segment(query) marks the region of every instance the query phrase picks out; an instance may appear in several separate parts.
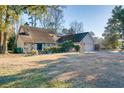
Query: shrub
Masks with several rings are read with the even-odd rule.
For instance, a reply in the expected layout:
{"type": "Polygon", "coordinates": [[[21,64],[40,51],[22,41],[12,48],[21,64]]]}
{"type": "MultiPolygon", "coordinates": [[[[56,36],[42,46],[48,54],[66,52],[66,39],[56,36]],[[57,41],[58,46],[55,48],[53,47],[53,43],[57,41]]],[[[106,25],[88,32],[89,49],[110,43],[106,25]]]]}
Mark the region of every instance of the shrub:
{"type": "Polygon", "coordinates": [[[38,51],[33,49],[31,52],[32,55],[38,55],[38,51]]]}
{"type": "Polygon", "coordinates": [[[14,51],[12,50],[14,50],[16,46],[15,41],[16,36],[15,33],[12,33],[12,36],[10,33],[10,38],[9,36],[7,44],[8,50],[14,51]]]}
{"type": "Polygon", "coordinates": [[[61,44],[59,44],[59,47],[55,47],[45,48],[44,49],[43,53],[59,53],[68,52],[73,48],[76,50],[74,51],[79,51],[80,49],[81,48],[77,45],[74,45],[72,41],[66,41],[61,44]]]}
{"type": "Polygon", "coordinates": [[[42,52],[47,53],[60,53],[61,51],[62,50],[58,47],[51,47],[49,48],[44,48],[44,51],[42,52]]]}
{"type": "Polygon", "coordinates": [[[14,48],[14,53],[22,53],[23,51],[23,49],[21,48],[14,48]]]}
{"type": "Polygon", "coordinates": [[[61,48],[62,53],[63,52],[67,52],[71,49],[72,49],[74,45],[72,41],[66,41],[59,45],[61,48]]]}
{"type": "Polygon", "coordinates": [[[79,52],[80,50],[80,49],[79,45],[74,45],[75,51],[79,52]]]}
{"type": "Polygon", "coordinates": [[[50,49],[52,53],[60,53],[61,51],[62,50],[58,47],[53,47],[50,49]]]}
{"type": "Polygon", "coordinates": [[[43,53],[45,53],[45,54],[49,52],[49,48],[44,48],[43,53]]]}

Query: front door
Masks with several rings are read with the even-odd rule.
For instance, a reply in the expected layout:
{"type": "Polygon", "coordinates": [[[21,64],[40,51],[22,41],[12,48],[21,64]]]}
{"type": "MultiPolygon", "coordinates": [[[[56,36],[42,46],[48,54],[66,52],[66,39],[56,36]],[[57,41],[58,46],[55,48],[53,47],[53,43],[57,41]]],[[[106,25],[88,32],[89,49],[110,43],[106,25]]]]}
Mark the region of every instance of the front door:
{"type": "Polygon", "coordinates": [[[42,43],[37,43],[37,50],[42,50],[42,43]]]}

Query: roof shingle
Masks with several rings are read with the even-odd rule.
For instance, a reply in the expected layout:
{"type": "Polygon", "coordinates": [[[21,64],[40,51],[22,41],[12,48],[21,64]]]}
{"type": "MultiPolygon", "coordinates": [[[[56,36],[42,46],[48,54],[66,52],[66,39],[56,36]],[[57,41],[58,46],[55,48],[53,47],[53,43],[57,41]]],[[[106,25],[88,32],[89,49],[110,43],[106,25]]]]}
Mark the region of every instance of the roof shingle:
{"type": "Polygon", "coordinates": [[[70,35],[66,35],[61,37],[56,41],[59,43],[61,43],[67,40],[71,40],[73,42],[79,42],[90,32],[83,32],[85,33],[81,33],[70,35]]]}
{"type": "Polygon", "coordinates": [[[51,37],[47,31],[47,29],[45,29],[34,27],[24,26],[19,27],[22,28],[23,28],[24,31],[28,29],[29,33],[29,35],[20,35],[23,41],[24,40],[26,42],[31,41],[35,43],[40,43],[38,42],[43,43],[55,43],[55,42],[52,37],[51,37]]]}

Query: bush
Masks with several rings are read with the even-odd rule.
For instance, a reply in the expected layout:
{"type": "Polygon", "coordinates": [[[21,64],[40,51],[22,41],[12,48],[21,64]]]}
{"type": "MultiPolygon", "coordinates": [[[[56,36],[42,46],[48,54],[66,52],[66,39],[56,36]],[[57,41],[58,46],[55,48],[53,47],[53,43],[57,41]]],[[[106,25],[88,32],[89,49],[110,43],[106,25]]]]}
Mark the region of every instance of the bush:
{"type": "Polygon", "coordinates": [[[67,41],[63,42],[63,43],[59,45],[61,49],[62,52],[67,52],[74,47],[74,45],[72,41],[67,41]]]}
{"type": "Polygon", "coordinates": [[[74,45],[74,48],[77,53],[78,51],[79,53],[80,49],[79,45],[74,45]]]}
{"type": "Polygon", "coordinates": [[[48,48],[44,48],[43,53],[46,53],[44,54],[48,53],[48,48]]]}
{"type": "Polygon", "coordinates": [[[8,39],[8,43],[7,44],[8,50],[14,51],[12,50],[14,50],[16,46],[15,41],[16,36],[14,32],[8,39]]]}
{"type": "Polygon", "coordinates": [[[62,50],[58,47],[53,47],[49,48],[45,48],[43,52],[46,53],[60,53],[61,51],[62,50]]]}
{"type": "Polygon", "coordinates": [[[38,51],[33,49],[31,52],[32,55],[38,55],[38,51]]]}
{"type": "Polygon", "coordinates": [[[81,48],[77,45],[74,45],[72,41],[65,41],[65,42],[59,45],[59,47],[55,47],[45,48],[44,49],[43,53],[59,53],[68,52],[73,48],[76,50],[74,51],[79,51],[80,49],[81,48]]]}
{"type": "Polygon", "coordinates": [[[14,48],[14,53],[23,53],[23,49],[21,48],[14,48]]]}

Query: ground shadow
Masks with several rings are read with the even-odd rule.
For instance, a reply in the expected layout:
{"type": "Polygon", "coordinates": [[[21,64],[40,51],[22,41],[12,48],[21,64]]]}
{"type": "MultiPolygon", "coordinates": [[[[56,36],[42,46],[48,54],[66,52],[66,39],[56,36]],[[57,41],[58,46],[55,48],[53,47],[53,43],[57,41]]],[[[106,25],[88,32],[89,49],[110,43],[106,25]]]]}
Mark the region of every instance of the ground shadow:
{"type": "MultiPolygon", "coordinates": [[[[91,59],[89,58],[89,61],[85,62],[82,59],[82,62],[78,63],[76,60],[80,59],[83,56],[77,56],[77,54],[71,54],[69,55],[64,55],[64,57],[63,58],[59,58],[55,60],[48,60],[38,61],[35,63],[40,64],[46,64],[48,65],[43,68],[39,67],[39,68],[25,70],[20,73],[13,75],[4,76],[0,76],[0,87],[17,87],[21,88],[25,87],[27,88],[42,87],[40,88],[49,87],[72,87],[82,88],[84,87],[89,88],[93,87],[92,88],[98,87],[99,88],[109,88],[120,87],[124,87],[124,73],[123,75],[124,67],[124,61],[123,63],[117,62],[115,62],[119,60],[117,59],[112,59],[115,61],[111,62],[107,62],[107,60],[105,63],[100,60],[104,60],[104,58],[102,57],[97,57],[97,61],[96,62],[92,62],[94,55],[93,56],[91,55],[87,57],[92,57],[91,59]],[[73,61],[73,65],[72,63],[73,61]]],[[[119,59],[123,60],[123,58],[121,58],[119,59]]],[[[108,58],[107,56],[106,58],[108,58]]]]}
{"type": "Polygon", "coordinates": [[[71,57],[75,55],[74,54],[70,55],[63,55],[67,57],[65,58],[60,58],[56,60],[48,60],[38,61],[35,63],[42,64],[47,64],[47,66],[43,68],[39,68],[24,70],[20,73],[12,75],[2,76],[0,76],[0,87],[57,87],[57,86],[59,87],[58,85],[54,85],[54,83],[57,84],[61,83],[62,85],[61,87],[67,87],[69,86],[64,83],[66,82],[57,82],[59,81],[55,82],[57,81],[53,82],[55,81],[52,82],[53,79],[60,74],[67,72],[65,68],[62,67],[64,67],[64,63],[66,63],[62,60],[68,59],[66,58],[71,57]],[[60,68],[62,70],[59,70],[60,68]],[[51,81],[52,83],[49,82],[51,81]],[[59,69],[58,68],[59,65],[59,69]]]}

